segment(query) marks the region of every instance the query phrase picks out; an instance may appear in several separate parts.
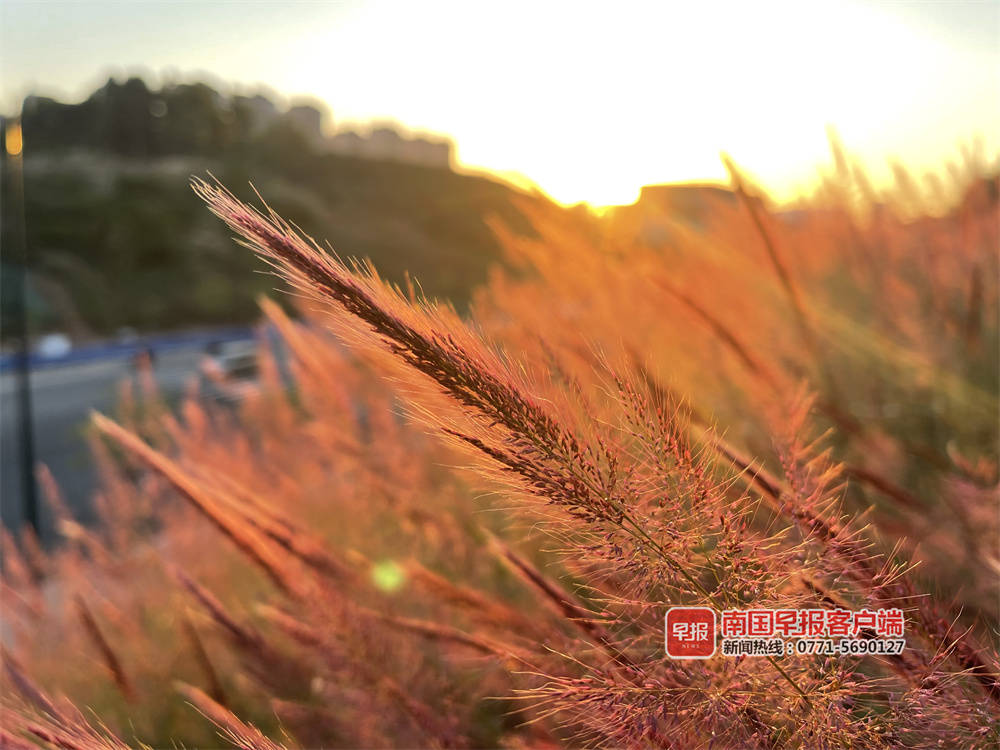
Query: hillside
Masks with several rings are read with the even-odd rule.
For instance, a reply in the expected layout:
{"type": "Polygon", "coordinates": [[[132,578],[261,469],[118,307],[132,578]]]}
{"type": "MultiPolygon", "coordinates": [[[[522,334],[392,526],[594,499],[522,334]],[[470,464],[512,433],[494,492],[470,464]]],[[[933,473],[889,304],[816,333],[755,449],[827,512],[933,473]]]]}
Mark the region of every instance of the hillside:
{"type": "Polygon", "coordinates": [[[529,229],[513,202],[520,195],[500,183],[432,168],[331,156],[312,156],[307,163],[287,165],[284,169],[247,161],[178,157],[136,160],[89,153],[66,157],[27,157],[25,168],[26,222],[33,298],[43,302],[34,306],[34,324],[41,328],[58,328],[82,335],[103,335],[125,326],[148,330],[252,320],[256,313],[256,296],[271,289],[274,282],[204,214],[188,186],[190,176],[211,172],[230,185],[242,185],[248,195],[251,180],[265,198],[315,237],[325,239],[346,254],[370,257],[387,277],[401,282],[407,269],[420,280],[427,295],[446,297],[462,306],[470,289],[485,278],[486,268],[498,258],[498,244],[484,221],[493,215],[522,232],[529,229]]]}
{"type": "Polygon", "coordinates": [[[203,211],[189,187],[190,176],[212,174],[251,198],[250,181],[272,205],[318,239],[327,240],[344,255],[370,257],[387,278],[402,283],[406,270],[419,280],[427,295],[451,299],[460,308],[499,255],[499,246],[486,222],[494,216],[517,231],[531,231],[515,204],[519,200],[534,200],[499,182],[435,166],[341,155],[323,149],[289,118],[292,112],[274,115],[266,125],[232,118],[247,97],[225,99],[203,85],[152,92],[136,78],[122,85],[111,82],[78,106],[37,99],[27,101],[23,118],[26,234],[29,262],[29,312],[33,332],[65,330],[78,339],[108,335],[125,326],[144,332],[189,326],[247,322],[257,317],[256,298],[276,283],[203,211]]]}

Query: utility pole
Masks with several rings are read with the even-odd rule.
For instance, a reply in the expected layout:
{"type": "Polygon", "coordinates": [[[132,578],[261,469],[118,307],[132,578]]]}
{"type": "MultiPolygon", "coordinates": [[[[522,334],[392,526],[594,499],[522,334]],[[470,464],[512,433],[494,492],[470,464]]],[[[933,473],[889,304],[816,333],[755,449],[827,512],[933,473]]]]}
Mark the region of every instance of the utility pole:
{"type": "Polygon", "coordinates": [[[10,275],[10,283],[5,287],[11,298],[3,300],[4,311],[7,315],[5,335],[16,340],[16,372],[18,411],[21,486],[24,505],[24,521],[40,536],[38,497],[34,472],[35,460],[30,372],[27,303],[26,293],[28,265],[25,228],[23,169],[23,140],[20,119],[0,118],[0,174],[2,178],[2,191],[0,197],[3,221],[0,254],[4,262],[4,272],[10,275]]]}

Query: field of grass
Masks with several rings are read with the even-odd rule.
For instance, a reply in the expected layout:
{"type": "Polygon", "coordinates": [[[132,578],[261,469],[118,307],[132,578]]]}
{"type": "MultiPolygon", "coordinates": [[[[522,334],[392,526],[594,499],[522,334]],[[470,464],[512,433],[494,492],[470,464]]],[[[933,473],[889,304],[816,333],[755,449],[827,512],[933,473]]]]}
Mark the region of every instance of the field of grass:
{"type": "MultiPolygon", "coordinates": [[[[796,213],[778,213],[732,168],[734,194],[709,197],[696,219],[643,204],[583,225],[562,209],[526,198],[492,224],[506,257],[473,294],[468,316],[428,300],[413,285],[383,283],[373,266],[341,262],[265,207],[251,208],[216,184],[196,183],[197,195],[298,294],[294,316],[267,300],[262,315],[282,333],[294,378],[288,389],[265,345],[256,387],[241,392],[238,409],[207,409],[192,396],[175,414],[161,404],[151,377],[137,393],[125,392],[120,415],[94,418],[93,447],[104,477],[98,528],[81,528],[61,507],[56,486],[43,480],[66,543],[47,553],[28,534],[4,536],[4,745],[65,747],[501,747],[811,748],[992,747],[1000,741],[998,439],[998,183],[973,164],[926,192],[905,178],[891,194],[875,194],[859,169],[842,156],[821,193],[796,213]],[[679,662],[664,655],[664,613],[675,604],[730,609],[902,609],[907,647],[899,656],[727,657],[679,662]]],[[[317,185],[331,217],[353,203],[352,190],[317,185]]],[[[262,189],[289,221],[309,226],[292,208],[262,189]]],[[[369,249],[338,235],[333,245],[344,255],[369,249]]],[[[410,238],[402,231],[389,245],[403,259],[410,238]]]]}

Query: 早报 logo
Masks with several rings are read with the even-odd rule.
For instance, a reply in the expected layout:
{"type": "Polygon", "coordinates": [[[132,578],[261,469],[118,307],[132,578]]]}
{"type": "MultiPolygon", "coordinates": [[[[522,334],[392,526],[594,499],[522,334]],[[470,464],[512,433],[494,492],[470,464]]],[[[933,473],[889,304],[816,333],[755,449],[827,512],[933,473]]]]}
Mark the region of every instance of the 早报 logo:
{"type": "Polygon", "coordinates": [[[667,611],[665,619],[665,632],[666,652],[671,658],[682,659],[704,659],[714,655],[716,648],[716,612],[708,607],[672,607],[667,611]]]}

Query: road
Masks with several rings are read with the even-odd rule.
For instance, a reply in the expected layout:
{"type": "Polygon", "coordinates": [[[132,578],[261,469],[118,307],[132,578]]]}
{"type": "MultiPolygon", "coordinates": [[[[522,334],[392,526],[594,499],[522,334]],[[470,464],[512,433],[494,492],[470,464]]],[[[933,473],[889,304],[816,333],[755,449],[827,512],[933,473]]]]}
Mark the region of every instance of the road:
{"type": "MultiPolygon", "coordinates": [[[[96,485],[96,474],[85,436],[89,412],[96,410],[112,416],[116,415],[119,398],[119,385],[122,381],[136,378],[134,366],[126,355],[99,360],[56,365],[31,371],[31,387],[36,461],[46,464],[55,476],[72,510],[85,522],[93,520],[91,497],[96,485]]],[[[14,372],[5,372],[0,377],[0,517],[9,528],[18,528],[24,516],[21,476],[21,442],[16,381],[14,372]]],[[[154,370],[161,393],[169,402],[180,395],[189,379],[196,376],[201,359],[205,356],[203,343],[195,343],[156,354],[154,370]]],[[[43,537],[52,537],[51,516],[40,495],[43,537]]],[[[139,392],[138,383],[134,383],[135,393],[139,392]]]]}

